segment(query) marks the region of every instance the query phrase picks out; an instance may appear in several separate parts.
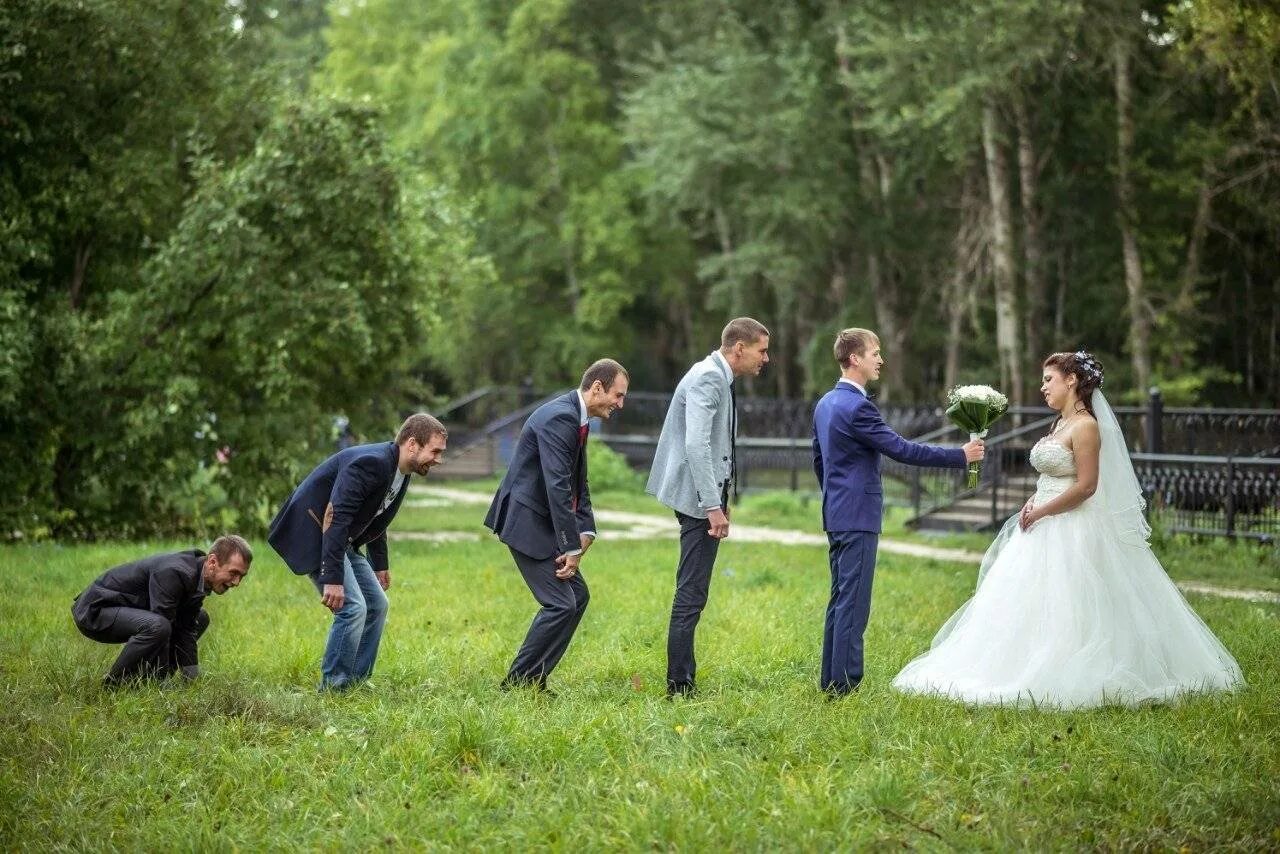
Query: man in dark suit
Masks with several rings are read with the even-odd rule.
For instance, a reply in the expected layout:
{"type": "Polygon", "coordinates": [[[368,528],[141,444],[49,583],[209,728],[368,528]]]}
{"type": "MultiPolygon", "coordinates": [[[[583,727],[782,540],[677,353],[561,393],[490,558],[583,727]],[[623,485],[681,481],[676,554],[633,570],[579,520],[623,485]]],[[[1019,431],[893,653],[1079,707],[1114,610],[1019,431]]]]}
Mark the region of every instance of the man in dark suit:
{"type": "Polygon", "coordinates": [[[164,678],[178,671],[190,679],[198,675],[198,640],[209,625],[209,615],[201,606],[209,591],[220,595],[239,585],[247,573],[253,555],[247,541],[233,534],[218,538],[207,553],[194,550],[152,556],[108,570],[88,586],[74,601],[71,610],[77,628],[88,638],[103,643],[124,643],[123,649],[102,682],[109,687],[142,680],[164,678]]]}
{"type": "Polygon", "coordinates": [[[394,442],[352,446],[332,455],[303,480],[272,521],[267,539],[295,574],[309,576],[320,594],[322,603],[335,614],[322,661],[321,689],[343,691],[367,679],[372,673],[386,619],[390,578],[386,530],[405,497],[412,474],[424,476],[441,461],[448,433],[438,419],[421,412],[406,419],[394,442]]]}
{"type": "Polygon", "coordinates": [[[630,377],[616,360],[601,359],[586,369],[578,389],[551,400],[534,411],[521,430],[509,468],[489,508],[485,523],[506,544],[530,591],[541,606],[501,687],[530,685],[545,691],[547,678],[565,652],[588,604],[589,592],[580,570],[580,560],[596,536],[588,486],[586,445],[589,417],[609,418],[614,411],[623,407],[630,377]]]}
{"type": "Polygon", "coordinates": [[[968,462],[984,457],[982,440],[974,440],[958,449],[912,443],[890,429],[865,391],[869,381],[878,379],[883,363],[878,336],[867,329],[850,328],[838,333],[833,351],[843,373],[834,389],[818,400],[813,417],[813,464],[822,493],[824,530],[828,533],[831,588],[825,623],[820,687],[835,697],[854,691],[863,677],[863,639],[869,616],[871,591],[882,519],[881,455],[915,466],[964,468],[968,462]]]}

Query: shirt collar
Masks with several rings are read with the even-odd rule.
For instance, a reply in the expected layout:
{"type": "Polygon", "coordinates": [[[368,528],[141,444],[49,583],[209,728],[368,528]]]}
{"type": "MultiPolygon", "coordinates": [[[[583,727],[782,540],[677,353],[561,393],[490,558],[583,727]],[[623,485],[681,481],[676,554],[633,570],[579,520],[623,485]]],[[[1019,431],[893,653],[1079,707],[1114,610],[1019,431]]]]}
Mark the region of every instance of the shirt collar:
{"type": "Polygon", "coordinates": [[[726,375],[731,384],[734,380],[733,372],[729,364],[723,355],[719,350],[714,350],[711,355],[717,362],[721,369],[726,375]]]}
{"type": "Polygon", "coordinates": [[[208,557],[207,553],[199,562],[197,576],[198,581],[196,591],[198,595],[206,594],[205,568],[208,557]]]}
{"type": "Polygon", "coordinates": [[[848,378],[841,376],[838,381],[851,385],[864,395],[867,396],[866,390],[863,386],[848,378]]]}
{"type": "Polygon", "coordinates": [[[576,393],[579,404],[579,427],[588,424],[589,420],[588,412],[585,400],[580,389],[577,389],[576,393]]]}

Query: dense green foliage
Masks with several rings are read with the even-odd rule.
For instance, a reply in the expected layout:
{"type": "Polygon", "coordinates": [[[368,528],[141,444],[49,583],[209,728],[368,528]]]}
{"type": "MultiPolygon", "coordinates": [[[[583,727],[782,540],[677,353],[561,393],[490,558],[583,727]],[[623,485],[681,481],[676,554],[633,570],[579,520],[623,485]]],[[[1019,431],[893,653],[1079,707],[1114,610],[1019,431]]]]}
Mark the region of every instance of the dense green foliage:
{"type": "Polygon", "coordinates": [[[5,72],[0,75],[0,196],[5,204],[0,377],[0,454],[12,462],[0,474],[0,529],[35,534],[124,536],[155,531],[258,528],[299,471],[332,448],[332,417],[345,411],[374,433],[385,433],[423,394],[411,372],[437,319],[438,294],[488,275],[488,266],[471,258],[466,220],[443,191],[404,171],[384,142],[376,108],[295,91],[296,63],[256,65],[286,51],[266,33],[241,29],[222,2],[130,4],[25,0],[2,10],[5,72]]]}
{"type": "Polygon", "coordinates": [[[1164,386],[1167,402],[1272,405],[1280,395],[1280,85],[1280,17],[1270,5],[1229,0],[993,0],[957,5],[918,2],[688,3],[474,0],[432,5],[403,0],[190,1],[15,0],[0,7],[0,454],[0,529],[7,535],[107,535],[259,525],[292,476],[330,449],[331,417],[344,414],[364,437],[385,436],[402,412],[492,381],[558,387],[600,354],[622,359],[637,389],[666,389],[734,313],[753,313],[774,330],[773,363],[752,392],[804,397],[831,381],[831,332],[849,323],[878,329],[889,357],[882,398],[931,400],[955,380],[991,381],[1029,397],[1043,352],[1085,344],[1106,363],[1113,398],[1138,397],[1150,382],[1164,386]]]}
{"type": "MultiPolygon", "coordinates": [[[[193,685],[104,694],[95,684],[115,651],[76,635],[66,610],[71,597],[101,569],[164,544],[4,547],[0,553],[0,776],[0,845],[9,850],[200,848],[277,849],[547,848],[552,849],[841,850],[883,847],[1014,849],[1273,849],[1280,816],[1274,782],[1280,766],[1278,607],[1194,596],[1195,608],[1237,657],[1251,685],[1236,695],[1197,699],[1180,706],[1061,714],[966,707],[896,694],[887,683],[972,589],[976,568],[882,555],[867,643],[869,675],[857,696],[826,703],[816,685],[827,574],[825,549],[725,542],[699,638],[701,698],[670,703],[662,699],[665,635],[676,555],[675,541],[600,541],[583,562],[593,597],[576,639],[552,680],[559,698],[543,699],[496,688],[535,608],[505,549],[489,540],[446,544],[392,542],[391,611],[373,689],[340,698],[313,691],[328,617],[311,588],[263,548],[243,586],[208,603],[213,625],[200,650],[207,676],[193,685]]],[[[435,507],[404,511],[394,530],[455,528],[435,507]]],[[[468,507],[458,523],[472,531],[483,508],[468,507]]]]}
{"type": "Polygon", "coordinates": [[[465,295],[449,309],[478,328],[520,331],[520,358],[507,359],[506,339],[485,337],[442,367],[455,377],[556,381],[602,347],[638,367],[642,384],[669,383],[732,313],[755,313],[774,329],[774,366],[755,387],[786,395],[811,393],[829,380],[831,332],[851,322],[879,329],[892,362],[884,395],[925,400],[956,379],[999,377],[1029,396],[1040,359],[1049,349],[1087,345],[1102,357],[1119,396],[1139,396],[1156,381],[1173,401],[1272,403],[1280,392],[1277,335],[1278,122],[1276,12],[1262,4],[1199,0],[1179,3],[994,0],[958,5],[909,2],[609,4],[608,8],[565,0],[478,0],[428,7],[405,0],[336,2],[321,85],[385,103],[392,137],[425,171],[476,200],[482,246],[501,270],[501,295],[465,295]]]}

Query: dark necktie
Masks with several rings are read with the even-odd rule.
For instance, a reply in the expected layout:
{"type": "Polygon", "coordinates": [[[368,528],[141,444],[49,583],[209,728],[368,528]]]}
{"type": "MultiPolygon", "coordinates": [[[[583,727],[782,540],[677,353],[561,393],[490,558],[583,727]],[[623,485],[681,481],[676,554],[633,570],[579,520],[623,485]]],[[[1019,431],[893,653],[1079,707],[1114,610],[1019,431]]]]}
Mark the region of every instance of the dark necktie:
{"type": "Polygon", "coordinates": [[[736,382],[731,381],[730,387],[731,397],[730,435],[731,447],[731,455],[730,480],[733,486],[733,495],[736,503],[738,495],[738,489],[736,459],[736,439],[737,421],[736,398],[736,382]]]}

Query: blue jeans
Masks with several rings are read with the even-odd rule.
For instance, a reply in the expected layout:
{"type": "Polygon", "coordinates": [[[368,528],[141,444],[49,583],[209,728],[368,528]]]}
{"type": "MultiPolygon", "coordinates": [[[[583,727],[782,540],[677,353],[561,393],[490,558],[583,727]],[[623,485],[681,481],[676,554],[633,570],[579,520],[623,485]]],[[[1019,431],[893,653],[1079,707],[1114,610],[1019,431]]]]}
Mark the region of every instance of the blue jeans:
{"type": "MultiPolygon", "coordinates": [[[[322,661],[321,689],[344,690],[369,677],[372,673],[385,623],[389,601],[381,587],[368,560],[352,548],[345,553],[343,579],[344,603],[334,616],[322,661]]],[[[310,577],[319,591],[324,591],[316,573],[310,577]]]]}

